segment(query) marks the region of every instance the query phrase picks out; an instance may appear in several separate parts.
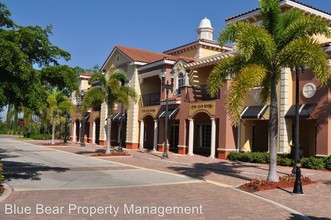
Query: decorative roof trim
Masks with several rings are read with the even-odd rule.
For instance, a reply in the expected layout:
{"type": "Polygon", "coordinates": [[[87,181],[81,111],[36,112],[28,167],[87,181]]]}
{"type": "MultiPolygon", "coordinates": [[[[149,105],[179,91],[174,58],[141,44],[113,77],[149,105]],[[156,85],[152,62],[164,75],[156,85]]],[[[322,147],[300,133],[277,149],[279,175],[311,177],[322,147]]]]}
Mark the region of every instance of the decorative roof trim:
{"type": "Polygon", "coordinates": [[[204,58],[195,62],[192,62],[184,65],[184,68],[190,69],[194,68],[198,68],[206,66],[209,66],[214,64],[218,62],[223,59],[233,55],[235,53],[233,52],[226,52],[228,53],[224,53],[211,56],[204,58]]]}
{"type": "Polygon", "coordinates": [[[175,61],[166,59],[162,59],[164,60],[157,61],[153,63],[147,64],[143,66],[138,68],[138,71],[141,71],[151,68],[162,65],[166,64],[173,65],[177,62],[175,61]]]}
{"type": "MultiPolygon", "coordinates": [[[[298,1],[290,0],[280,0],[280,1],[279,5],[282,6],[286,5],[294,7],[299,9],[325,18],[329,20],[331,20],[331,13],[324,11],[309,5],[303,3],[298,1]]],[[[241,14],[227,18],[225,20],[227,24],[228,24],[242,20],[259,15],[260,15],[260,8],[256,8],[256,9],[251,10],[241,14]]]]}

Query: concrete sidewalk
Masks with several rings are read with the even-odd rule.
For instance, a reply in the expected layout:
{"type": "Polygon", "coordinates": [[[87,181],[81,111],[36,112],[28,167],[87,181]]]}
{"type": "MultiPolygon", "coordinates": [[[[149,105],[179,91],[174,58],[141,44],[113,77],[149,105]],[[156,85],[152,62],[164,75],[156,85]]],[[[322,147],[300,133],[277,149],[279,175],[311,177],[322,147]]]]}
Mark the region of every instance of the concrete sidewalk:
{"type": "MultiPolygon", "coordinates": [[[[218,184],[224,187],[235,187],[254,178],[266,178],[268,170],[268,165],[237,162],[232,162],[224,160],[214,159],[197,155],[191,156],[185,156],[176,154],[169,152],[169,159],[160,159],[161,152],[130,150],[124,149],[132,155],[132,157],[113,157],[101,158],[101,160],[107,160],[121,164],[141,167],[171,173],[185,175],[189,177],[216,185],[218,184]]],[[[306,215],[311,219],[328,219],[331,215],[330,203],[331,199],[331,172],[302,169],[302,174],[319,183],[305,186],[303,188],[305,194],[301,196],[296,196],[291,194],[292,189],[278,189],[259,192],[255,193],[255,195],[277,202],[291,209],[296,210],[306,215]]],[[[89,157],[96,152],[102,152],[106,148],[96,145],[88,144],[84,147],[80,147],[80,145],[75,143],[69,142],[67,146],[46,146],[44,147],[81,155],[89,157]]],[[[292,167],[278,167],[279,175],[290,174],[292,167]]],[[[46,141],[25,141],[38,145],[44,144],[46,141]]],[[[263,208],[260,203],[260,207],[255,206],[256,209],[263,208]]],[[[294,216],[289,219],[296,219],[294,216]]],[[[228,208],[234,211],[230,206],[228,208]]]]}

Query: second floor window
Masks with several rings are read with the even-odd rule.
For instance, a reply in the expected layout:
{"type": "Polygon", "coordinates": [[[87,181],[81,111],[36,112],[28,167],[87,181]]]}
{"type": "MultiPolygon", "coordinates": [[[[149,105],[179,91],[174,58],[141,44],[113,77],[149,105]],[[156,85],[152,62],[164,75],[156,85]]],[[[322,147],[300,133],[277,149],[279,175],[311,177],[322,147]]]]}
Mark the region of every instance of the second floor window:
{"type": "Polygon", "coordinates": [[[178,94],[180,94],[180,88],[184,86],[185,84],[185,77],[183,73],[181,71],[178,75],[178,94]]]}

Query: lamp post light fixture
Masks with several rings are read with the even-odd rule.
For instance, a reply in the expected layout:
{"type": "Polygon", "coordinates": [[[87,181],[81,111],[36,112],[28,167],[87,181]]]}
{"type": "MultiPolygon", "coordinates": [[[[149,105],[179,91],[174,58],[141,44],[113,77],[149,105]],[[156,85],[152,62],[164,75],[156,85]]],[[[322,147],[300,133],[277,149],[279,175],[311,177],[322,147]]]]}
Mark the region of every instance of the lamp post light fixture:
{"type": "Polygon", "coordinates": [[[167,139],[168,121],[168,98],[169,90],[172,91],[173,91],[174,82],[173,84],[174,78],[174,73],[172,70],[170,73],[170,77],[171,81],[169,84],[168,80],[166,83],[165,81],[166,75],[166,71],[164,67],[161,71],[160,75],[161,81],[162,90],[165,90],[166,94],[166,100],[165,115],[165,119],[164,138],[164,144],[163,153],[161,157],[163,159],[167,159],[169,158],[167,150],[167,139]]]}
{"type": "Polygon", "coordinates": [[[299,162],[301,158],[300,157],[300,146],[299,139],[300,135],[299,130],[299,74],[301,69],[301,73],[304,73],[304,68],[302,67],[298,67],[298,65],[295,69],[296,73],[296,88],[295,111],[295,147],[294,162],[294,166],[292,172],[293,173],[295,173],[295,183],[293,191],[294,194],[303,194],[302,188],[301,177],[301,172],[300,167],[301,169],[301,165],[299,162]]]}

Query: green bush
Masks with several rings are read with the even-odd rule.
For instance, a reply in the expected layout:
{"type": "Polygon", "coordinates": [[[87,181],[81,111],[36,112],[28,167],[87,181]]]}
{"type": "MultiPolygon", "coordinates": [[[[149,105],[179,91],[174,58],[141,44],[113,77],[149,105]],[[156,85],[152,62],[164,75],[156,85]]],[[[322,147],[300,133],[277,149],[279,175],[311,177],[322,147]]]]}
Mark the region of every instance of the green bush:
{"type": "Polygon", "coordinates": [[[301,160],[301,164],[303,168],[316,169],[320,169],[325,168],[325,166],[324,159],[322,158],[308,157],[310,158],[302,158],[301,160]]]}
{"type": "Polygon", "coordinates": [[[325,166],[326,169],[331,170],[331,156],[330,156],[328,158],[327,156],[324,160],[325,166]]]}
{"type": "Polygon", "coordinates": [[[227,159],[229,160],[236,161],[240,161],[254,163],[260,163],[264,164],[269,163],[269,154],[265,152],[250,152],[242,153],[236,152],[232,152],[228,155],[227,159]]]}
{"type": "Polygon", "coordinates": [[[241,153],[234,151],[230,152],[230,153],[227,157],[227,159],[231,161],[235,161],[240,160],[241,154],[241,153]]]}
{"type": "Polygon", "coordinates": [[[293,164],[293,160],[289,158],[285,157],[278,156],[277,159],[277,164],[283,166],[292,166],[293,164]]]}
{"type": "Polygon", "coordinates": [[[52,138],[51,134],[47,134],[43,135],[45,134],[35,133],[31,133],[29,134],[29,138],[31,138],[37,140],[43,140],[46,135],[46,139],[50,139],[52,138]]]}

